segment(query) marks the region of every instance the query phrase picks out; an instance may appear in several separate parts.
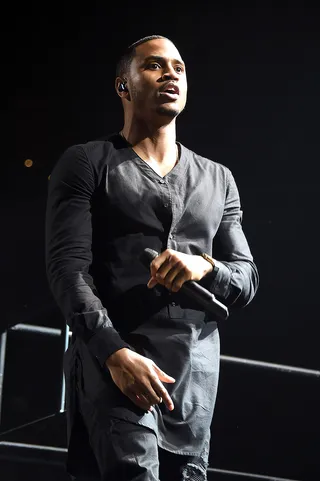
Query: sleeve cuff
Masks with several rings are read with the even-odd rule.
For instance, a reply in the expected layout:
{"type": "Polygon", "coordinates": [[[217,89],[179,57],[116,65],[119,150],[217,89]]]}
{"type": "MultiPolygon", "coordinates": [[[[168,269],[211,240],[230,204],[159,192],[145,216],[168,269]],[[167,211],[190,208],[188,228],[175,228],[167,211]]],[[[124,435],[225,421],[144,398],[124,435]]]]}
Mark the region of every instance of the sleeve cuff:
{"type": "Polygon", "coordinates": [[[125,348],[130,348],[130,346],[123,340],[115,329],[111,327],[103,327],[92,336],[87,345],[88,348],[94,357],[96,357],[102,367],[104,366],[107,359],[115,352],[120,349],[125,348]]]}
{"type": "Polygon", "coordinates": [[[205,288],[218,297],[224,299],[228,296],[231,279],[231,272],[229,268],[223,263],[214,259],[215,265],[212,271],[205,276],[202,280],[201,283],[205,288]]]}

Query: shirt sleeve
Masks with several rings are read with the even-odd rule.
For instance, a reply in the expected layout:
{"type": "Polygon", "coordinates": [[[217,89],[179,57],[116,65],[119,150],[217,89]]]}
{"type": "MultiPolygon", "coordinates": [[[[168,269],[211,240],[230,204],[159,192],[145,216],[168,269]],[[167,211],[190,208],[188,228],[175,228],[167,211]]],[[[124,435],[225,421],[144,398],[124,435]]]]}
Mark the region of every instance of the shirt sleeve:
{"type": "Polygon", "coordinates": [[[238,189],[231,173],[227,168],[227,187],[224,211],[222,219],[213,243],[213,250],[212,255],[215,262],[215,266],[212,272],[205,276],[202,285],[208,289],[227,305],[237,307],[243,307],[249,303],[253,298],[257,290],[259,282],[258,270],[255,264],[246,238],[242,228],[242,214],[238,189]]]}
{"type": "Polygon", "coordinates": [[[121,338],[109,319],[107,311],[103,306],[99,298],[91,276],[89,270],[92,260],[91,244],[92,240],[91,211],[91,199],[97,184],[93,168],[81,146],[74,146],[67,149],[57,163],[50,177],[49,184],[46,214],[46,269],[50,288],[56,301],[73,333],[78,337],[83,340],[92,354],[103,366],[107,358],[114,352],[124,347],[129,347],[121,338]]]}

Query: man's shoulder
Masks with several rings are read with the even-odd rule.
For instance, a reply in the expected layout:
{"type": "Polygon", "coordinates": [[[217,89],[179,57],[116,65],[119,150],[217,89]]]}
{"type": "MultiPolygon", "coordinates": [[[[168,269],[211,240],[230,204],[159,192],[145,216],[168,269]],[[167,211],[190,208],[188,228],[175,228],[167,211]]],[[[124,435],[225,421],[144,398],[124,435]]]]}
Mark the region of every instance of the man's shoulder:
{"type": "Polygon", "coordinates": [[[216,160],[210,159],[197,153],[183,145],[183,147],[189,158],[194,165],[204,170],[220,171],[221,172],[225,173],[229,172],[229,168],[225,165],[216,160]]]}
{"type": "Polygon", "coordinates": [[[71,149],[80,150],[85,154],[89,161],[94,162],[99,159],[107,157],[110,153],[114,153],[119,147],[119,135],[114,133],[107,136],[74,145],[70,147],[71,149]]]}

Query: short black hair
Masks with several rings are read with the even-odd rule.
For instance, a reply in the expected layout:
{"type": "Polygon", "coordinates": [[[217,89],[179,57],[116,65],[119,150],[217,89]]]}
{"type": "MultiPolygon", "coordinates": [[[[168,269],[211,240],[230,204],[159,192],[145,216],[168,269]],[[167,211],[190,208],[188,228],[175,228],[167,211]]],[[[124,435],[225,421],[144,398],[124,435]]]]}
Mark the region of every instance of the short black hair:
{"type": "Polygon", "coordinates": [[[168,38],[160,35],[150,35],[152,36],[147,36],[140,39],[136,41],[127,47],[120,57],[117,63],[116,68],[116,77],[123,77],[123,75],[127,73],[129,69],[136,52],[136,47],[146,42],[157,39],[165,39],[169,40],[168,38]]]}

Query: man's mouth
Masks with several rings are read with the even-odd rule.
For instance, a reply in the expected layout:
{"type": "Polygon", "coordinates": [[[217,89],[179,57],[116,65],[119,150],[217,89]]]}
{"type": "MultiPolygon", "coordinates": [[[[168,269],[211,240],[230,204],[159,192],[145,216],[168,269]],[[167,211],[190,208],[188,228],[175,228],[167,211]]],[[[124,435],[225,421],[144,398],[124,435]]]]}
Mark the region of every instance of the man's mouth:
{"type": "Polygon", "coordinates": [[[171,82],[172,83],[169,83],[161,89],[161,94],[169,94],[167,95],[178,97],[179,95],[179,87],[175,84],[171,82]]]}
{"type": "Polygon", "coordinates": [[[160,96],[162,97],[166,97],[171,99],[173,100],[177,100],[179,97],[179,95],[173,92],[168,90],[169,91],[164,91],[160,92],[160,96]]]}

